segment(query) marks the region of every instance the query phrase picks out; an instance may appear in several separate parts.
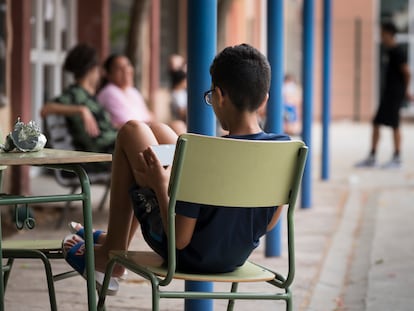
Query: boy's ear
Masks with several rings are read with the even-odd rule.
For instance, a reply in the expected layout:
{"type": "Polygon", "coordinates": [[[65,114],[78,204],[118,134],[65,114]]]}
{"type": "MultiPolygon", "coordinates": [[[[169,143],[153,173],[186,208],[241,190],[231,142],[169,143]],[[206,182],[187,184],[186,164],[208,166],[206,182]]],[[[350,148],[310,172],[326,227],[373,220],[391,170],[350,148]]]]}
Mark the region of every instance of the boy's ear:
{"type": "Polygon", "coordinates": [[[220,87],[216,87],[216,91],[218,96],[217,97],[218,101],[220,105],[222,104],[224,100],[224,96],[221,88],[220,87]]]}
{"type": "Polygon", "coordinates": [[[269,93],[267,93],[263,101],[258,108],[257,111],[260,116],[265,116],[266,114],[266,108],[269,96],[269,93]]]}
{"type": "Polygon", "coordinates": [[[221,88],[220,87],[216,87],[216,92],[221,96],[219,97],[223,97],[223,93],[221,88]]]}
{"type": "Polygon", "coordinates": [[[263,101],[259,107],[258,111],[259,110],[264,109],[266,107],[269,97],[269,93],[267,93],[263,101]]]}

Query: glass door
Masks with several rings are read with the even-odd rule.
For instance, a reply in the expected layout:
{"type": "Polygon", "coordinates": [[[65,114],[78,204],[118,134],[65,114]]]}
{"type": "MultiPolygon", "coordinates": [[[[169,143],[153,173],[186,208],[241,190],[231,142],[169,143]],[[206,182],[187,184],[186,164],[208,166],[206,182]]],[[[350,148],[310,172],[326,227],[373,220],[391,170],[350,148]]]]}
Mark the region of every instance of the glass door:
{"type": "MultiPolygon", "coordinates": [[[[68,50],[76,43],[76,10],[77,0],[32,0],[31,30],[31,45],[30,59],[32,70],[32,119],[41,127],[43,124],[40,114],[40,110],[46,101],[51,99],[61,93],[62,89],[68,82],[68,77],[63,74],[62,68],[67,49],[68,50]]],[[[30,175],[35,176],[39,174],[41,169],[34,167],[30,167],[30,175]]]]}
{"type": "Polygon", "coordinates": [[[45,101],[49,100],[60,93],[64,85],[67,85],[67,79],[62,72],[62,67],[66,52],[76,41],[75,17],[77,0],[33,0],[32,5],[32,15],[31,19],[32,31],[32,47],[30,56],[32,69],[32,118],[41,126],[40,110],[45,101]]]}

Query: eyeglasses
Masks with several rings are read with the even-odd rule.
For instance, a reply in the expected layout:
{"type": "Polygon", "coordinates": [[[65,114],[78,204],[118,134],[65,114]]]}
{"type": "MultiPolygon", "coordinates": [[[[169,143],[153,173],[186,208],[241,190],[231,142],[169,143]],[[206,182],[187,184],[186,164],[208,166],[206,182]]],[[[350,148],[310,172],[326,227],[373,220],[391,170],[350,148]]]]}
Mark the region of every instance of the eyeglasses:
{"type": "Polygon", "coordinates": [[[208,105],[212,105],[212,94],[215,89],[216,88],[213,88],[205,92],[204,93],[204,99],[206,104],[208,105]]]}
{"type": "Polygon", "coordinates": [[[208,105],[212,105],[212,93],[216,90],[214,89],[219,88],[222,95],[223,97],[225,94],[222,88],[218,86],[214,86],[213,88],[209,90],[204,93],[204,99],[206,104],[208,105]]]}

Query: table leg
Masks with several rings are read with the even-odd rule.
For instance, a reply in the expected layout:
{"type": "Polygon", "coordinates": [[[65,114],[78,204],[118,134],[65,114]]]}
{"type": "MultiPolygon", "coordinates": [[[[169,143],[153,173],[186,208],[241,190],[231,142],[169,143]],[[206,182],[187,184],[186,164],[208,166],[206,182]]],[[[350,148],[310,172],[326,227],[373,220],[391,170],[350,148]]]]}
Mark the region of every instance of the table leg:
{"type": "MultiPolygon", "coordinates": [[[[1,212],[0,215],[0,256],[1,272],[2,272],[0,276],[1,276],[0,281],[0,311],[3,311],[4,309],[4,282],[3,274],[4,276],[3,267],[2,259],[3,261],[2,254],[2,250],[1,245],[2,237],[1,218],[1,212]]],[[[1,170],[0,173],[1,175],[1,170]]]]}
{"type": "Polygon", "coordinates": [[[83,196],[83,214],[85,246],[86,250],[85,260],[87,275],[88,304],[88,310],[96,310],[97,307],[96,302],[96,293],[94,256],[94,249],[92,229],[92,217],[91,198],[89,178],[84,170],[81,166],[77,166],[73,168],[79,178],[83,196]]]}
{"type": "MultiPolygon", "coordinates": [[[[2,273],[1,272],[0,285],[0,311],[3,311],[4,309],[4,280],[3,276],[4,274],[3,270],[2,255],[2,246],[1,248],[2,236],[1,217],[1,211],[0,213],[0,265],[1,265],[0,269],[2,273]]],[[[0,194],[2,190],[3,174],[3,167],[0,166],[0,194]]]]}

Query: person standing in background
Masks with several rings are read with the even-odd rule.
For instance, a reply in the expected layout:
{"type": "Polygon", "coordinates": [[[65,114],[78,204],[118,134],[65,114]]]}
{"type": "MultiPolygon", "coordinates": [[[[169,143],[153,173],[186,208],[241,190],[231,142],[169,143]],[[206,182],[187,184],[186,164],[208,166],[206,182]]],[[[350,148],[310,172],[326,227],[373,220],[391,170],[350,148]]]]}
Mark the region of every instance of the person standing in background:
{"type": "Polygon", "coordinates": [[[382,168],[399,168],[401,165],[401,158],[400,153],[401,143],[400,120],[400,109],[404,104],[406,100],[411,100],[412,97],[409,92],[410,73],[405,49],[397,43],[395,36],[397,32],[397,28],[393,23],[387,22],[382,25],[381,30],[381,39],[385,52],[381,60],[384,64],[384,74],[382,86],[380,90],[380,101],[379,106],[373,121],[373,126],[371,142],[371,149],[367,158],[357,163],[355,167],[373,167],[377,164],[376,160],[377,148],[380,137],[380,126],[387,126],[392,128],[393,134],[394,152],[390,161],[384,164],[382,168]]]}

